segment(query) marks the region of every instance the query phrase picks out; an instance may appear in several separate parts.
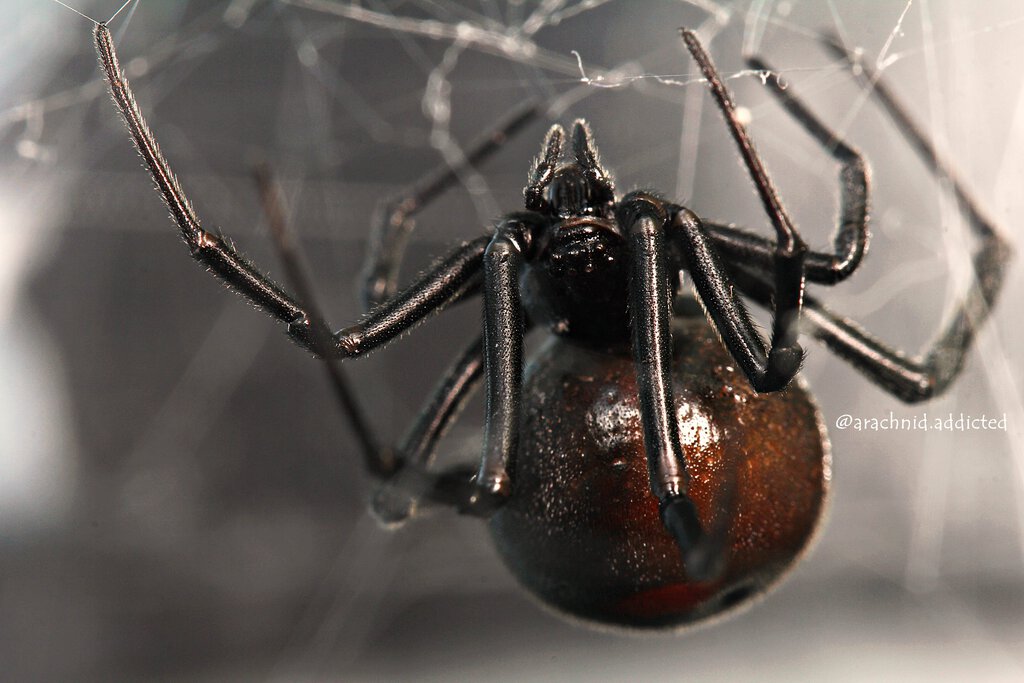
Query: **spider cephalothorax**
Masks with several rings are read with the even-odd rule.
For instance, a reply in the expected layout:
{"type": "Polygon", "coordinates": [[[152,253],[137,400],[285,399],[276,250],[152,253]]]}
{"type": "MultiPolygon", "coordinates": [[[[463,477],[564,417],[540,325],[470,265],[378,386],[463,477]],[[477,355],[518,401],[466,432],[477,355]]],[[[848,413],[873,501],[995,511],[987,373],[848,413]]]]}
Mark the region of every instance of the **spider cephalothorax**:
{"type": "Polygon", "coordinates": [[[610,176],[602,166],[589,127],[585,121],[577,120],[573,125],[571,137],[572,160],[565,163],[560,163],[564,144],[565,133],[563,128],[557,124],[550,129],[545,139],[541,153],[536,160],[524,193],[527,210],[539,212],[549,216],[563,218],[586,216],[610,217],[610,213],[615,201],[614,186],[610,176]]]}
{"type": "MultiPolygon", "coordinates": [[[[586,124],[577,120],[570,135],[571,158],[563,162],[564,130],[553,126],[524,188],[526,210],[506,215],[491,233],[459,245],[400,293],[395,285],[413,215],[457,179],[465,167],[442,169],[387,206],[372,235],[364,286],[365,318],[332,334],[327,330],[285,231],[283,214],[268,182],[261,185],[268,216],[296,295],[291,295],[239,255],[225,239],[204,229],[149,130],[120,69],[110,32],[102,23],[96,29],[97,49],[116,104],[193,257],[287,326],[294,339],[323,358],[373,474],[383,480],[372,505],[381,518],[395,524],[413,515],[420,503],[442,504],[489,519],[502,557],[523,584],[548,605],[590,621],[659,628],[690,623],[748,601],[782,574],[807,546],[824,506],[830,470],[827,438],[809,392],[795,379],[802,353],[797,334],[807,331],[890,393],[906,401],[921,401],[946,389],[959,371],[977,325],[988,316],[1012,250],[874,74],[843,46],[827,41],[834,54],[854,65],[930,170],[948,180],[981,246],[972,259],[977,275],[947,327],[920,361],[891,349],[803,292],[806,284],[836,285],[856,270],[867,248],[868,175],[866,161],[774,79],[765,80],[784,108],[840,165],[840,216],[830,250],[811,251],[788,216],[717,71],[694,33],[683,29],[682,38],[703,73],[771,222],[775,239],[701,219],[687,208],[652,193],[632,192],[618,199],[586,124]],[[450,305],[483,294],[482,331],[449,369],[414,426],[394,448],[381,448],[334,361],[365,355],[450,305]],[[486,422],[479,466],[433,470],[438,441],[482,379],[486,378],[486,422]],[[526,369],[524,335],[532,324],[546,324],[556,335],[526,369]],[[771,336],[759,334],[741,296],[772,310],[771,336]],[[681,271],[685,271],[699,305],[675,298],[681,271]]],[[[465,155],[466,164],[479,163],[541,112],[533,105],[515,113],[465,155]]],[[[770,74],[765,63],[751,59],[752,68],[770,74]]]]}
{"type": "Polygon", "coordinates": [[[589,127],[583,120],[577,120],[572,127],[572,160],[559,164],[565,132],[560,125],[553,126],[547,135],[525,191],[528,213],[512,218],[522,222],[527,242],[527,263],[522,279],[524,305],[535,322],[545,325],[557,334],[595,341],[622,340],[628,338],[628,253],[627,240],[616,212],[615,194],[610,174],[601,166],[589,127]]]}

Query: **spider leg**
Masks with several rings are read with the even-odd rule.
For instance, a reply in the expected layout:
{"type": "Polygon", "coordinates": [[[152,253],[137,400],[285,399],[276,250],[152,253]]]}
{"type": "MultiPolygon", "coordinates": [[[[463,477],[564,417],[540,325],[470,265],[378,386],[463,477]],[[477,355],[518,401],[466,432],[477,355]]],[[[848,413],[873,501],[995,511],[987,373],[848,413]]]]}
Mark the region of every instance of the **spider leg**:
{"type": "MultiPolygon", "coordinates": [[[[924,353],[914,359],[880,341],[851,319],[838,315],[811,296],[805,298],[804,330],[824,343],[835,353],[887,392],[908,403],[920,402],[942,394],[961,371],[966,353],[972,344],[975,332],[988,315],[1001,287],[1007,254],[999,249],[982,249],[974,257],[973,264],[979,276],[969,289],[947,325],[924,353]]],[[[743,293],[762,306],[770,307],[773,290],[771,282],[763,275],[738,267],[732,271],[735,284],[743,293]]]]}
{"type": "MultiPolygon", "coordinates": [[[[998,268],[1002,268],[1012,255],[1013,248],[997,228],[994,221],[982,211],[978,203],[960,180],[954,168],[941,157],[928,137],[894,96],[876,71],[843,45],[839,39],[825,35],[822,40],[828,50],[842,59],[869,90],[871,95],[876,98],[933,175],[945,181],[966,217],[971,230],[983,241],[982,252],[990,252],[990,266],[999,261],[998,268]]],[[[1001,276],[996,279],[1001,282],[1001,276]]]]}
{"type": "MultiPolygon", "coordinates": [[[[833,131],[824,125],[789,88],[783,87],[773,69],[759,57],[750,57],[747,61],[749,66],[765,75],[765,84],[790,115],[839,163],[840,204],[838,225],[832,240],[834,253],[807,251],[805,263],[805,276],[807,281],[829,285],[843,281],[857,269],[867,250],[870,236],[868,228],[869,182],[870,170],[860,152],[845,142],[833,131]]],[[[733,227],[705,222],[705,227],[714,239],[719,252],[726,260],[757,264],[760,270],[771,270],[776,246],[769,240],[733,227]]]]}
{"type": "MultiPolygon", "coordinates": [[[[491,237],[482,236],[458,246],[401,292],[370,311],[359,323],[347,327],[335,333],[330,351],[334,357],[349,358],[363,355],[379,348],[435,313],[478,292],[485,251],[491,237]]],[[[311,349],[310,327],[308,318],[301,318],[289,324],[289,334],[301,344],[311,349]]]]}
{"type": "Polygon", "coordinates": [[[120,67],[109,29],[102,23],[97,25],[94,36],[98,53],[111,94],[146,165],[160,193],[194,258],[243,294],[256,305],[281,320],[288,322],[304,315],[304,310],[274,282],[256,269],[235,251],[232,245],[224,238],[201,227],[199,219],[164,157],[137,104],[132,91],[120,67]]]}
{"type": "Polygon", "coordinates": [[[529,125],[541,112],[536,102],[529,101],[504,118],[492,131],[472,143],[460,163],[453,166],[445,164],[435,169],[421,180],[399,195],[384,201],[378,208],[373,222],[367,255],[362,276],[361,294],[364,310],[368,310],[394,295],[397,290],[397,282],[409,235],[415,227],[414,217],[435,199],[457,183],[467,169],[479,165],[495,153],[510,139],[529,125]]]}
{"type": "Polygon", "coordinates": [[[322,358],[331,386],[342,412],[360,444],[365,465],[370,472],[378,476],[387,476],[396,470],[396,459],[390,451],[382,450],[370,424],[352,389],[347,376],[334,359],[329,356],[330,334],[308,273],[288,225],[278,187],[271,174],[269,167],[262,165],[255,169],[255,176],[264,212],[267,217],[276,250],[298,300],[308,312],[313,350],[322,358]]]}
{"type": "MultiPolygon", "coordinates": [[[[488,371],[488,433],[485,439],[485,453],[475,480],[459,467],[437,475],[422,472],[429,499],[457,505],[464,511],[486,515],[510,493],[506,467],[514,451],[518,428],[524,327],[517,280],[521,258],[519,243],[526,243],[525,225],[516,219],[506,221],[494,237],[484,236],[462,244],[403,291],[370,311],[361,322],[330,335],[317,309],[313,308],[312,294],[285,233],[275,235],[291,277],[302,292],[303,304],[286,294],[280,286],[239,255],[226,240],[202,228],[198,218],[152,134],[121,70],[107,25],[97,25],[95,41],[111,94],[147,167],[194,257],[254,304],[288,325],[289,335],[300,344],[323,358],[351,358],[373,351],[433,314],[460,300],[479,293],[486,279],[485,339],[490,339],[484,361],[488,371]]],[[[458,391],[446,398],[443,388],[431,405],[439,411],[439,421],[424,432],[425,444],[431,447],[456,411],[444,415],[446,404],[460,400],[458,391]]],[[[371,468],[385,475],[403,467],[396,460],[369,446],[371,468]]],[[[347,390],[343,375],[332,373],[335,390],[341,394],[347,390]]],[[[460,364],[463,372],[473,376],[475,360],[467,355],[460,364]]],[[[283,230],[283,217],[276,214],[277,230],[283,230]]],[[[267,206],[268,213],[280,212],[280,206],[267,206]]],[[[366,444],[374,443],[367,430],[366,444]]],[[[429,447],[420,458],[427,460],[429,447]]]]}
{"type": "MultiPolygon", "coordinates": [[[[749,370],[755,370],[755,366],[747,365],[748,375],[758,391],[781,389],[797,374],[803,353],[798,341],[798,327],[805,280],[805,262],[807,247],[789,218],[754,146],[742,123],[737,118],[731,97],[710,57],[704,49],[695,33],[683,28],[680,33],[688,49],[700,68],[758,192],[765,210],[776,231],[776,240],[772,254],[772,269],[775,279],[775,298],[771,340],[767,360],[767,371],[763,380],[756,371],[752,376],[749,370]],[[760,382],[764,388],[757,387],[760,382]]],[[[749,359],[753,359],[759,349],[755,346],[744,350],[749,359]]],[[[718,298],[723,303],[732,297],[718,298]]]]}
{"type": "Polygon", "coordinates": [[[484,335],[468,347],[445,375],[398,450],[401,464],[393,481],[385,483],[378,491],[373,503],[375,511],[385,522],[401,522],[412,514],[420,498],[457,508],[462,513],[488,517],[511,493],[510,468],[518,446],[521,405],[524,337],[530,326],[524,315],[520,298],[518,276],[525,255],[526,225],[516,218],[507,218],[499,227],[487,247],[484,258],[484,335]],[[479,466],[475,472],[459,465],[438,473],[428,471],[439,439],[454,420],[478,384],[482,375],[487,377],[486,417],[483,448],[479,466]]]}
{"type": "MultiPolygon", "coordinates": [[[[295,341],[315,352],[314,317],[276,283],[239,255],[227,240],[204,229],[151,132],[122,73],[108,27],[98,23],[95,34],[96,46],[112,96],[145,163],[194,258],[256,305],[288,325],[289,334],[295,341]]],[[[485,236],[459,246],[400,294],[370,312],[361,323],[347,327],[332,336],[327,351],[331,357],[348,358],[364,354],[381,346],[427,317],[476,292],[485,249],[489,238],[485,236]]]]}
{"type": "Polygon", "coordinates": [[[648,460],[651,490],[658,499],[663,523],[675,539],[682,553],[686,571],[695,579],[709,578],[714,575],[720,556],[717,539],[710,537],[702,527],[693,500],[687,495],[688,479],[685,457],[681,445],[673,392],[671,327],[673,287],[670,281],[665,226],[668,217],[664,205],[653,197],[634,192],[622,202],[620,223],[628,235],[631,257],[629,305],[631,313],[632,347],[637,376],[645,447],[648,460]]]}
{"type": "Polygon", "coordinates": [[[287,225],[279,194],[266,167],[257,169],[257,181],[276,247],[293,287],[310,312],[312,345],[315,352],[322,357],[342,409],[362,444],[370,472],[385,480],[372,498],[372,506],[379,519],[389,524],[400,523],[412,515],[421,497],[463,508],[470,507],[472,473],[459,466],[438,474],[428,471],[440,439],[472,395],[483,374],[483,339],[478,337],[447,372],[402,442],[392,452],[380,450],[343,371],[329,355],[330,334],[323,322],[324,317],[316,305],[312,285],[287,225]]]}
{"type": "Polygon", "coordinates": [[[511,481],[508,473],[517,450],[521,415],[521,407],[525,324],[518,279],[527,243],[522,223],[512,220],[502,224],[488,246],[484,260],[484,364],[486,380],[486,416],[483,451],[476,481],[476,494],[471,500],[471,513],[487,515],[511,494],[511,481]]]}
{"type": "MultiPolygon", "coordinates": [[[[458,476],[462,478],[462,491],[468,491],[473,472],[462,469],[451,471],[438,475],[427,472],[435,457],[437,443],[454,421],[476,389],[483,374],[483,337],[477,337],[446,372],[414,422],[395,450],[401,466],[394,476],[380,484],[371,500],[372,507],[378,518],[389,524],[401,523],[413,515],[421,497],[437,498],[437,491],[452,489],[450,482],[458,476]]],[[[456,507],[466,507],[466,501],[445,500],[456,507]]]]}
{"type": "Polygon", "coordinates": [[[434,501],[465,508],[467,502],[452,495],[460,492],[467,499],[472,473],[458,468],[438,474],[428,472],[439,440],[472,395],[482,376],[483,360],[482,339],[478,337],[447,372],[404,439],[393,450],[381,450],[343,371],[329,354],[330,334],[320,308],[316,305],[313,287],[287,224],[278,189],[265,166],[256,170],[257,183],[276,247],[292,286],[310,314],[313,351],[322,358],[341,408],[362,446],[368,470],[383,480],[370,502],[377,517],[387,524],[401,523],[413,514],[420,498],[425,496],[434,501]]]}
{"type": "MultiPolygon", "coordinates": [[[[669,205],[665,207],[669,215],[669,239],[683,257],[680,265],[688,271],[705,313],[710,318],[723,342],[755,390],[762,393],[782,389],[793,375],[779,374],[772,364],[772,353],[765,345],[742,300],[736,294],[732,277],[731,263],[724,261],[717,252],[717,245],[698,217],[685,207],[669,205]]],[[[685,314],[686,297],[679,297],[680,314],[685,314]]],[[[769,305],[775,301],[774,290],[769,305]]]]}
{"type": "MultiPolygon", "coordinates": [[[[1007,265],[1012,257],[1013,249],[990,218],[985,214],[949,164],[941,158],[931,142],[881,80],[879,74],[861,62],[836,39],[825,36],[824,41],[827,48],[854,68],[934,176],[945,180],[981,245],[971,259],[975,277],[947,325],[920,357],[913,359],[879,341],[850,319],[837,315],[815,299],[808,297],[805,303],[805,317],[810,333],[888,392],[907,402],[918,402],[943,393],[960,372],[976,331],[988,317],[1001,288],[1007,265]]],[[[738,262],[735,271],[736,284],[749,296],[762,305],[769,306],[773,288],[768,280],[738,262]]]]}
{"type": "MultiPolygon", "coordinates": [[[[703,226],[715,243],[717,249],[722,258],[730,262],[736,261],[759,265],[759,270],[770,272],[773,266],[775,243],[771,240],[734,225],[702,220],[703,226]]],[[[807,250],[805,262],[805,281],[830,286],[840,283],[855,270],[866,251],[867,241],[855,267],[846,267],[847,262],[837,249],[835,253],[807,250]]]]}

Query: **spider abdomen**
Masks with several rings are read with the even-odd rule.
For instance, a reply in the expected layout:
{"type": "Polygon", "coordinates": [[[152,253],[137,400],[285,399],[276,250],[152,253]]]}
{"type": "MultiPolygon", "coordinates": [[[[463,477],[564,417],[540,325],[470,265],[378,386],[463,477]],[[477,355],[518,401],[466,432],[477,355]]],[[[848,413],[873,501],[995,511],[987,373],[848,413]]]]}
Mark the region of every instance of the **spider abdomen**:
{"type": "Polygon", "coordinates": [[[582,619],[621,626],[659,628],[692,623],[744,603],[774,582],[806,549],[824,509],[830,471],[827,437],[810,394],[796,383],[780,393],[755,394],[703,318],[682,319],[675,329],[675,396],[681,436],[690,474],[689,490],[705,527],[725,539],[720,578],[702,583],[687,579],[677,544],[661,524],[657,499],[651,494],[641,426],[634,365],[630,352],[608,353],[554,338],[531,364],[524,389],[524,415],[511,499],[491,520],[491,531],[503,559],[522,584],[549,606],[582,619]]]}

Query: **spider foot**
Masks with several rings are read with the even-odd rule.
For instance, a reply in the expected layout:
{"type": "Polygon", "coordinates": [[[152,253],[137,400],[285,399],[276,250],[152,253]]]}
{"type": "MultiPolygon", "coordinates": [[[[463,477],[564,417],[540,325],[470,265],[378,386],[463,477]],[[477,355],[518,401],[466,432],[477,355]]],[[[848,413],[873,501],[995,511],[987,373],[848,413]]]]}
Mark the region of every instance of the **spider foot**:
{"type": "Polygon", "coordinates": [[[788,346],[774,348],[770,351],[763,387],[755,387],[760,392],[769,392],[781,390],[786,387],[799,371],[804,359],[804,351],[800,344],[794,343],[788,346]]]}
{"type": "Polygon", "coordinates": [[[477,482],[476,469],[468,466],[456,466],[437,475],[427,495],[431,501],[453,507],[461,514],[485,518],[489,517],[504,504],[508,497],[500,487],[485,488],[477,482]]]}
{"type": "Polygon", "coordinates": [[[673,496],[662,501],[660,508],[663,524],[676,540],[681,552],[686,573],[693,581],[709,581],[719,577],[723,567],[723,539],[707,534],[704,530],[698,517],[696,508],[692,500],[685,496],[673,496]]]}
{"type": "Polygon", "coordinates": [[[419,465],[406,463],[393,475],[379,485],[371,498],[371,511],[384,526],[393,527],[400,525],[416,514],[421,502],[455,508],[459,513],[484,518],[490,517],[508,498],[503,487],[498,486],[486,488],[477,484],[476,469],[466,465],[453,467],[440,473],[428,472],[419,465]]]}
{"type": "Polygon", "coordinates": [[[398,527],[415,514],[417,501],[415,497],[403,489],[398,488],[389,481],[379,486],[372,494],[370,508],[373,515],[384,527],[398,527]]]}

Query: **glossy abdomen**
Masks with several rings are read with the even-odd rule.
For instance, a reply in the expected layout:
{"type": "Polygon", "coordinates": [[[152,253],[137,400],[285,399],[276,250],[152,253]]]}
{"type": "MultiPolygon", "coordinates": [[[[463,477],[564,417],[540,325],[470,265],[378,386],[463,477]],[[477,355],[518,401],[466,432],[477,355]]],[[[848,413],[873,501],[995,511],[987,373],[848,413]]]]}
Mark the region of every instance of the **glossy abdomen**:
{"type": "Polygon", "coordinates": [[[704,319],[687,317],[676,325],[674,373],[677,413],[690,475],[689,493],[697,505],[704,526],[725,538],[724,569],[717,580],[693,583],[685,575],[676,544],[660,523],[657,499],[650,493],[633,362],[627,350],[613,355],[553,338],[529,367],[524,390],[524,411],[519,454],[513,470],[513,497],[489,522],[499,553],[521,584],[552,608],[586,620],[629,627],[671,627],[695,622],[750,600],[780,576],[807,547],[824,509],[830,471],[827,439],[816,408],[806,389],[796,382],[781,393],[759,394],[753,391],[704,319]]]}

